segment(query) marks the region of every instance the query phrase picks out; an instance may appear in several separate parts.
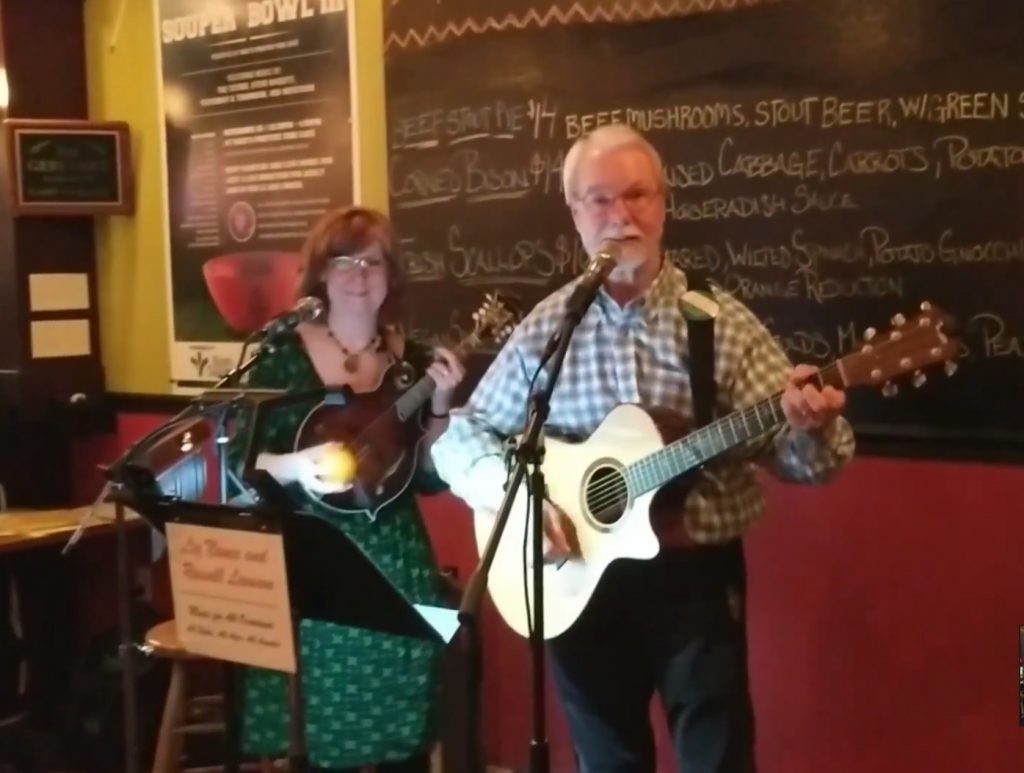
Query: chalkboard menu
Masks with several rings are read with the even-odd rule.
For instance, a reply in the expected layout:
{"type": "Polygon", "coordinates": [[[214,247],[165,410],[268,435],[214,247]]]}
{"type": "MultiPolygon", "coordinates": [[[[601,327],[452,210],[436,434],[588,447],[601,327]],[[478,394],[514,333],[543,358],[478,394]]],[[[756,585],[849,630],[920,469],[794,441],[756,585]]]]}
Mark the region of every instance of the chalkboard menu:
{"type": "Polygon", "coordinates": [[[1020,59],[1024,5],[1016,0],[969,2],[958,0],[734,0],[664,3],[571,2],[496,2],[494,7],[458,0],[438,4],[397,1],[387,11],[385,34],[390,204],[411,281],[413,326],[430,333],[463,327],[486,289],[514,290],[530,305],[577,274],[586,263],[559,185],[562,160],[573,140],[601,123],[626,122],[645,133],[662,154],[668,170],[666,255],[685,269],[704,271],[763,318],[794,360],[824,364],[852,350],[866,327],[885,328],[894,313],[911,314],[927,299],[956,316],[963,335],[963,357],[952,379],[938,373],[921,388],[888,399],[873,391],[851,393],[849,415],[862,436],[942,439],[986,444],[1024,443],[1024,178],[1024,68],[1020,59]]]}
{"type": "Polygon", "coordinates": [[[129,129],[125,122],[93,122],[85,120],[51,120],[9,119],[4,122],[7,135],[13,210],[15,214],[59,215],[128,214],[134,211],[129,129]]]}

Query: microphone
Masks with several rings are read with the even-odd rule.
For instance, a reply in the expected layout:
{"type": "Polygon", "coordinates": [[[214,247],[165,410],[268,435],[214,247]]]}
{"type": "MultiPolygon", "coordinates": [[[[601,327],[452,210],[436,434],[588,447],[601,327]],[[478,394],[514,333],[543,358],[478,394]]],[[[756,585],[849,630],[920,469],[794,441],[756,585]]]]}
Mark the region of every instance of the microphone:
{"type": "Polygon", "coordinates": [[[306,296],[298,300],[291,310],[275,317],[264,325],[261,331],[264,337],[274,337],[293,329],[301,323],[314,321],[324,312],[324,303],[318,298],[311,296],[306,296]]]}
{"type": "Polygon", "coordinates": [[[604,241],[599,247],[592,258],[582,278],[574,288],[566,303],[562,322],[559,327],[549,339],[541,356],[540,362],[541,366],[547,362],[557,349],[564,335],[570,334],[579,323],[596,296],[597,292],[616,266],[621,252],[618,245],[610,241],[604,241]]]}
{"type": "Polygon", "coordinates": [[[575,287],[566,304],[566,316],[578,322],[593,301],[598,291],[616,266],[621,252],[619,247],[615,242],[605,241],[599,246],[579,283],[575,287]]]}

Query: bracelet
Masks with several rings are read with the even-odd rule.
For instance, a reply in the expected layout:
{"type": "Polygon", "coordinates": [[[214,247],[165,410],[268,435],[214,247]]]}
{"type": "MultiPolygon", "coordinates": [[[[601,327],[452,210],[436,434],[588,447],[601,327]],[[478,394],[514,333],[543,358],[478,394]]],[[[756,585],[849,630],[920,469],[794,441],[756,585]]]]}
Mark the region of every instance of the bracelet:
{"type": "Polygon", "coordinates": [[[450,411],[446,411],[440,414],[434,412],[432,408],[428,408],[427,413],[430,418],[437,419],[447,419],[450,415],[450,411]]]}

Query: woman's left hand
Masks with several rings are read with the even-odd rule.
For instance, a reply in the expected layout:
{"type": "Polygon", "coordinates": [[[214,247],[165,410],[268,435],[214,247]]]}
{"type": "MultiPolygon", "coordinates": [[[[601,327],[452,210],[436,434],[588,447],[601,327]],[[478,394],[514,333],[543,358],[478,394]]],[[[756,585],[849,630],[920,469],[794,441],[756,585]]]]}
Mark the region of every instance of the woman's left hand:
{"type": "Polygon", "coordinates": [[[455,353],[446,348],[440,347],[435,350],[435,360],[427,369],[427,374],[431,376],[437,385],[432,401],[432,413],[439,415],[446,414],[450,409],[455,389],[465,376],[465,370],[455,353]]]}

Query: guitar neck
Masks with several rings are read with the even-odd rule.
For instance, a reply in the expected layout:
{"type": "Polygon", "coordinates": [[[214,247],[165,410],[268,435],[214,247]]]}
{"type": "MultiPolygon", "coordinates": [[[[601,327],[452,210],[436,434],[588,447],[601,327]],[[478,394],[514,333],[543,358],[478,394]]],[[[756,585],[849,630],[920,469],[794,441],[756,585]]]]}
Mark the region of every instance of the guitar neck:
{"type": "MultiPolygon", "coordinates": [[[[786,421],[781,406],[782,391],[745,409],[727,415],[697,430],[626,467],[629,490],[637,496],[657,489],[676,477],[697,468],[723,453],[774,430],[786,421]]],[[[834,363],[819,371],[815,380],[820,388],[826,385],[843,387],[844,381],[839,363],[834,363]]]]}

